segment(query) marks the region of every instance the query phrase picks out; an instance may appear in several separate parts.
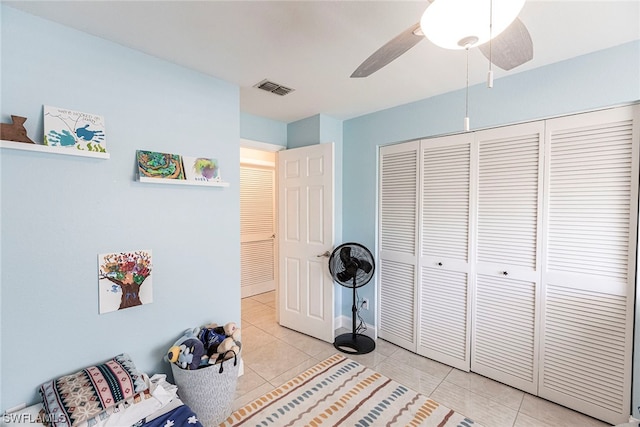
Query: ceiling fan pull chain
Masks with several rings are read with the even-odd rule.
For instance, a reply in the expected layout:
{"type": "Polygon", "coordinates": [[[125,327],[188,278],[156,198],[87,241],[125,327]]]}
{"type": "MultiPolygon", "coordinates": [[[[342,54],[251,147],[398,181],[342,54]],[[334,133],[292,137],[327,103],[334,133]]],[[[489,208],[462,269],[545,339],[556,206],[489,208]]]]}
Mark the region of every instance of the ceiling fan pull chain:
{"type": "Polygon", "coordinates": [[[466,57],[467,55],[466,62],[467,62],[466,69],[466,89],[465,110],[464,127],[464,131],[469,131],[469,116],[468,112],[469,100],[469,49],[470,45],[468,43],[466,46],[466,57]]]}
{"type": "Polygon", "coordinates": [[[492,42],[493,36],[492,32],[493,28],[493,0],[490,0],[490,8],[489,13],[490,11],[489,34],[489,69],[487,79],[487,88],[493,88],[493,81],[492,58],[492,42]]]}

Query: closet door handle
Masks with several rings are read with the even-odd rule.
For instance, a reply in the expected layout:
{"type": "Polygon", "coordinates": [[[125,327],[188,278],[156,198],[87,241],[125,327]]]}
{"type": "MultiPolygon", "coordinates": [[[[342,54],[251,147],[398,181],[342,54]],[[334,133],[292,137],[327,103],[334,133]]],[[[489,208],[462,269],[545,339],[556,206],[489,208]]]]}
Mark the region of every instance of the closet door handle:
{"type": "Polygon", "coordinates": [[[443,267],[443,263],[442,262],[438,262],[437,265],[441,267],[442,265],[443,267]]]}
{"type": "Polygon", "coordinates": [[[508,276],[508,272],[507,271],[503,271],[502,274],[504,276],[508,276]]]}

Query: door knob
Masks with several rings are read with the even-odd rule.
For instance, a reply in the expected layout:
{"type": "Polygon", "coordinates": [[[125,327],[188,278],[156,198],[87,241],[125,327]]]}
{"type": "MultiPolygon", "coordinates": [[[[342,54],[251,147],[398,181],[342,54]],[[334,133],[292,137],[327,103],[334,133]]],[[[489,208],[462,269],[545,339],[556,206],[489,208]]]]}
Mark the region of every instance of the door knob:
{"type": "Polygon", "coordinates": [[[319,255],[316,256],[318,257],[328,257],[326,258],[330,257],[330,253],[328,250],[323,253],[319,255]]]}

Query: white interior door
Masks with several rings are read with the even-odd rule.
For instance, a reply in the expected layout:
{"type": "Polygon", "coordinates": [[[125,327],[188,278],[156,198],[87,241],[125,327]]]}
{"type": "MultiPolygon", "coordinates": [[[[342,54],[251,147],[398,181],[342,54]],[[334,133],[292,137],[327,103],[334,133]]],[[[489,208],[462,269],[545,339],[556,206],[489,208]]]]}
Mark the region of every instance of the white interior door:
{"type": "Polygon", "coordinates": [[[420,210],[419,267],[418,286],[419,292],[418,353],[465,371],[470,371],[470,307],[472,303],[470,288],[470,184],[471,143],[474,135],[466,133],[430,140],[423,140],[421,147],[421,206],[420,210]]]}
{"type": "Polygon", "coordinates": [[[476,132],[477,170],[475,246],[476,256],[475,300],[473,320],[471,370],[533,394],[537,394],[538,368],[538,326],[540,282],[540,226],[541,220],[543,151],[540,147],[544,132],[544,122],[536,122],[476,132]]]}
{"type": "Polygon", "coordinates": [[[547,143],[546,152],[549,166],[546,172],[547,199],[545,213],[545,254],[543,266],[544,289],[543,296],[541,362],[539,395],[614,424],[625,422],[630,414],[632,368],[634,291],[636,284],[635,272],[638,198],[638,150],[640,109],[636,106],[553,119],[547,122],[547,143]]]}
{"type": "Polygon", "coordinates": [[[404,143],[380,148],[379,185],[379,246],[378,263],[379,296],[378,333],[381,338],[415,352],[416,348],[417,310],[417,289],[416,285],[417,267],[417,237],[418,217],[417,212],[420,170],[418,161],[420,141],[404,143]]]}
{"type": "Polygon", "coordinates": [[[279,317],[281,325],[328,342],[334,342],[334,286],[328,270],[328,255],[334,246],[334,144],[327,143],[278,152],[279,251],[279,317]]]}

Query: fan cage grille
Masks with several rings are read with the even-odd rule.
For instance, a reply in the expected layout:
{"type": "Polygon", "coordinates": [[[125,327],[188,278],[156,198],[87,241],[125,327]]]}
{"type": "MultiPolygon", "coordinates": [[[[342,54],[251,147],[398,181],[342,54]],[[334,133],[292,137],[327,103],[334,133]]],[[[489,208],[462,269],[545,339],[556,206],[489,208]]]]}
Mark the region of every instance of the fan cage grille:
{"type": "Polygon", "coordinates": [[[375,270],[375,264],[373,256],[367,248],[360,244],[351,242],[352,243],[345,243],[337,247],[332,253],[329,259],[329,270],[334,280],[341,285],[350,288],[354,287],[354,276],[355,278],[355,288],[366,285],[372,278],[375,270]],[[355,268],[355,277],[352,273],[355,268]],[[351,264],[354,260],[356,264],[351,264]]]}

